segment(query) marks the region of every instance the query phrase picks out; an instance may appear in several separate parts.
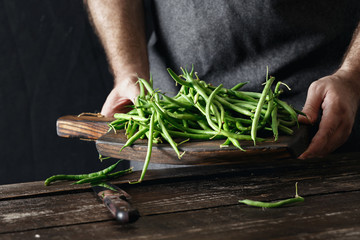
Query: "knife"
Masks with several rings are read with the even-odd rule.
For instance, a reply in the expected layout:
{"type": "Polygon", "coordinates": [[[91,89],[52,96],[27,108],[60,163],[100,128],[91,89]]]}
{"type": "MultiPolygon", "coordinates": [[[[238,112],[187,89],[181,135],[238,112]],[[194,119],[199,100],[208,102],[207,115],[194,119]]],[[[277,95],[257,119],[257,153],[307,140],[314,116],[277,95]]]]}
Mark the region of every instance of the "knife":
{"type": "Polygon", "coordinates": [[[140,216],[138,210],[131,205],[129,201],[131,197],[128,193],[116,186],[112,184],[106,182],[105,186],[99,185],[93,186],[92,188],[96,194],[108,209],[114,217],[119,223],[124,224],[135,222],[140,216]]]}

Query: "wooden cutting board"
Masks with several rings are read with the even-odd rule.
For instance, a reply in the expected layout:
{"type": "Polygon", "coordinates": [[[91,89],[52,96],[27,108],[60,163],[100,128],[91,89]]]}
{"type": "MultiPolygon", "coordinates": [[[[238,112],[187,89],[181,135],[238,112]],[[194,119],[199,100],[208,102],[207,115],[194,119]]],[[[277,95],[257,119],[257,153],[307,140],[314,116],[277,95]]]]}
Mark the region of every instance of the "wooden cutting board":
{"type": "MultiPolygon", "coordinates": [[[[186,152],[180,160],[169,144],[154,144],[152,150],[151,163],[183,165],[212,164],[232,164],[247,161],[279,159],[283,159],[300,155],[306,148],[309,142],[309,132],[308,127],[302,125],[298,128],[294,128],[295,132],[293,136],[280,136],[276,142],[271,138],[254,146],[252,141],[244,141],[240,142],[241,146],[247,151],[242,151],[232,146],[224,148],[219,147],[225,140],[197,141],[193,140],[182,144],[179,147],[180,152],[186,152]]],[[[57,121],[57,132],[58,136],[70,138],[78,138],[84,140],[91,140],[95,141],[97,150],[100,155],[121,159],[140,161],[144,161],[147,151],[147,140],[137,140],[133,146],[124,148],[119,154],[119,151],[126,141],[126,137],[123,131],[114,132],[113,130],[109,131],[108,123],[115,119],[110,118],[89,116],[62,116],[57,121]]]]}

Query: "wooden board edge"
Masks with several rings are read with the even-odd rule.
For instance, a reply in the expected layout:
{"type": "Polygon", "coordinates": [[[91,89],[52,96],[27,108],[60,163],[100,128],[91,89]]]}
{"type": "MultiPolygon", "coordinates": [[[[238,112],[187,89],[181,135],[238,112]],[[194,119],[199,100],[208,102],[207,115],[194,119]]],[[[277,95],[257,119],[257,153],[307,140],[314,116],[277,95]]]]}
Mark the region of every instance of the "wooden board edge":
{"type": "Polygon", "coordinates": [[[61,137],[68,138],[77,138],[87,140],[95,140],[99,138],[109,131],[108,123],[110,123],[114,118],[99,117],[89,116],[82,116],[69,115],[58,118],[56,123],[57,135],[61,137]]]}

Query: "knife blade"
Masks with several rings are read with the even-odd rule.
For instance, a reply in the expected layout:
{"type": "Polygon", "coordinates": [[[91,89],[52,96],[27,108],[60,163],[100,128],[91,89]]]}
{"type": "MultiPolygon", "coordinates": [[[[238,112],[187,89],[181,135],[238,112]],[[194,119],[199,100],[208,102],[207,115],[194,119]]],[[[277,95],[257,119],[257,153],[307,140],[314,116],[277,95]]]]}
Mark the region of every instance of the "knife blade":
{"type": "Polygon", "coordinates": [[[140,215],[137,209],[133,207],[129,201],[131,197],[129,194],[115,185],[108,183],[105,184],[112,189],[102,186],[98,185],[92,187],[93,190],[98,197],[104,204],[108,209],[113,216],[119,223],[124,224],[135,222],[140,216],[140,215]]]}

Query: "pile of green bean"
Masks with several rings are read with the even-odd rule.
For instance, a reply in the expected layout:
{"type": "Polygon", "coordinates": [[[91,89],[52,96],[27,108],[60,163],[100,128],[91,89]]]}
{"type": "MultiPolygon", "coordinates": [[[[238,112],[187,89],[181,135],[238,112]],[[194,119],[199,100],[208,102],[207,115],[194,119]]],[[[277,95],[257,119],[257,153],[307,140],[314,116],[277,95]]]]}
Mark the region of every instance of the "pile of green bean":
{"type": "Polygon", "coordinates": [[[170,144],[180,159],[182,155],[178,148],[179,143],[175,142],[174,139],[183,139],[187,140],[194,139],[202,140],[219,139],[224,139],[224,143],[219,146],[224,147],[231,144],[244,151],[239,141],[246,140],[254,141],[254,145],[265,138],[258,137],[258,133],[272,133],[276,142],[280,132],[287,134],[293,134],[292,127],[297,125],[297,114],[300,113],[285,102],[279,99],[281,82],[277,83],[273,91],[272,88],[275,78],[267,75],[265,84],[262,93],[244,91],[240,88],[247,83],[240,83],[229,89],[220,85],[215,87],[199,79],[193,68],[190,72],[182,67],[182,74],[178,75],[169,68],[168,72],[177,84],[182,85],[179,91],[173,98],[153,89],[152,78],[148,81],[139,78],[138,83],[140,88],[140,92],[131,111],[127,113],[114,113],[115,120],[109,125],[113,130],[124,129],[128,140],[120,151],[131,145],[137,140],[146,137],[148,141],[148,150],[143,169],[140,179],[136,183],[142,181],[150,160],[153,143],[159,143],[164,140],[170,144]]]}

